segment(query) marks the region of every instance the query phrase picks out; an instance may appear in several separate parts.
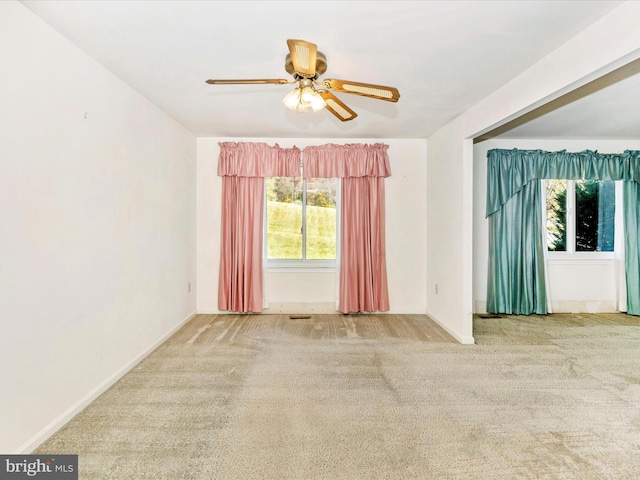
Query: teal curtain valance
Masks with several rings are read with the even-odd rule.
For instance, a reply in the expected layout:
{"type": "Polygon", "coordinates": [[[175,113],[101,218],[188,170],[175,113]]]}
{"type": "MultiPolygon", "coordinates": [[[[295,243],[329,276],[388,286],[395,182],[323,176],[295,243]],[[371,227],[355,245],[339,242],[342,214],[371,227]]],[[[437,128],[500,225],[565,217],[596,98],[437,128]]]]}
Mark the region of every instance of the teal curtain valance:
{"type": "Polygon", "coordinates": [[[487,198],[486,213],[487,217],[499,210],[508,200],[533,179],[582,179],[619,180],[640,182],[640,151],[636,150],[615,154],[603,154],[596,151],[569,152],[565,150],[554,152],[537,150],[501,149],[488,150],[487,198]]]}

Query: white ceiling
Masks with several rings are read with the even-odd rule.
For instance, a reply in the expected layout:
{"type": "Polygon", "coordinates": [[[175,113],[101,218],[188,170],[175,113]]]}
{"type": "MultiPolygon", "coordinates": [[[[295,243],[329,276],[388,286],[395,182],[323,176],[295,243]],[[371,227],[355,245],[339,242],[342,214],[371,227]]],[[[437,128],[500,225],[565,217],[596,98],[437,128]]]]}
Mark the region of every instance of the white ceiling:
{"type": "MultiPolygon", "coordinates": [[[[28,0],[24,5],[197,136],[277,138],[425,138],[623,2],[615,1],[297,1],[84,1],[28,0]],[[347,94],[335,94],[360,115],[353,121],[342,123],[326,111],[302,115],[288,110],[281,100],[293,87],[286,85],[252,85],[216,86],[204,84],[208,78],[290,78],[284,69],[288,37],[315,42],[328,59],[328,71],[322,76],[398,87],[402,98],[395,104],[347,94]]],[[[608,119],[608,108],[623,109],[629,104],[626,89],[640,88],[639,74],[503,134],[519,138],[587,135],[622,137],[640,132],[640,105],[634,106],[634,117],[623,117],[619,122],[608,119]]]]}
{"type": "Polygon", "coordinates": [[[541,108],[542,115],[535,111],[514,122],[518,124],[525,120],[526,122],[500,133],[499,137],[517,139],[536,138],[555,139],[559,138],[586,139],[636,139],[640,137],[640,61],[635,61],[616,71],[566,95],[566,99],[562,98],[541,108]]]}

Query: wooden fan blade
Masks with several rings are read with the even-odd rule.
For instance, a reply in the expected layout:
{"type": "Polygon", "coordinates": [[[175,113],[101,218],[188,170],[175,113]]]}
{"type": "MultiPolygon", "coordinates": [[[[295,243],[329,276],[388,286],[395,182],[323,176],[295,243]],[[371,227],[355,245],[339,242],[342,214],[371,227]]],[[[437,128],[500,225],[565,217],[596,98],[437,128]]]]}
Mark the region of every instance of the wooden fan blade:
{"type": "Polygon", "coordinates": [[[325,100],[326,104],[326,109],[328,110],[339,119],[344,122],[352,120],[357,117],[357,114],[345,104],[330,92],[325,90],[317,90],[317,93],[325,100]]]}
{"type": "Polygon", "coordinates": [[[214,80],[210,79],[205,81],[207,84],[220,85],[243,84],[290,84],[295,82],[282,79],[246,79],[224,80],[214,80]]]}
{"type": "Polygon", "coordinates": [[[359,95],[391,102],[397,102],[400,97],[400,95],[397,89],[393,87],[349,81],[332,79],[325,79],[322,83],[323,86],[335,91],[359,95]]]}
{"type": "Polygon", "coordinates": [[[315,44],[302,40],[288,39],[287,43],[290,53],[293,66],[295,71],[299,76],[307,78],[313,78],[316,74],[316,63],[317,47],[315,44]]]}

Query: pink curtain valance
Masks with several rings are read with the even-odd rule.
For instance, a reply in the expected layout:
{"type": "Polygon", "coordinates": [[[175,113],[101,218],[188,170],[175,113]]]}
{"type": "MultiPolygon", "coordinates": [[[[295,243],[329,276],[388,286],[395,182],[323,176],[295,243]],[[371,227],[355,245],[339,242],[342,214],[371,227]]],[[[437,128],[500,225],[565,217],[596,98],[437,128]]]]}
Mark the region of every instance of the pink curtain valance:
{"type": "Polygon", "coordinates": [[[280,176],[293,177],[300,177],[300,151],[299,147],[282,148],[277,145],[271,147],[265,143],[235,142],[219,142],[220,150],[218,169],[218,176],[256,177],[276,177],[280,176]]]}
{"type": "Polygon", "coordinates": [[[388,145],[377,143],[372,145],[366,144],[350,144],[340,145],[330,144],[319,146],[308,146],[303,151],[303,173],[305,178],[337,178],[360,177],[387,177],[391,175],[389,158],[387,153],[388,145]]]}

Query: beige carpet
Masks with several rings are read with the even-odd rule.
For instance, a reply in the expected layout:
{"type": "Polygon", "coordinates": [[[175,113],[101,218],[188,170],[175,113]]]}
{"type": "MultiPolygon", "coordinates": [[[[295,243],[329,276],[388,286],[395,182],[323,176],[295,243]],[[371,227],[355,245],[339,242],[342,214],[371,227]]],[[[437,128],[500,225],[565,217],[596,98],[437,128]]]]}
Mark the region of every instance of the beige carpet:
{"type": "Polygon", "coordinates": [[[305,320],[273,315],[255,316],[199,315],[33,453],[79,453],[80,479],[329,479],[640,479],[640,319],[624,315],[534,316],[475,320],[476,345],[458,345],[424,315],[319,315],[305,320]]]}

